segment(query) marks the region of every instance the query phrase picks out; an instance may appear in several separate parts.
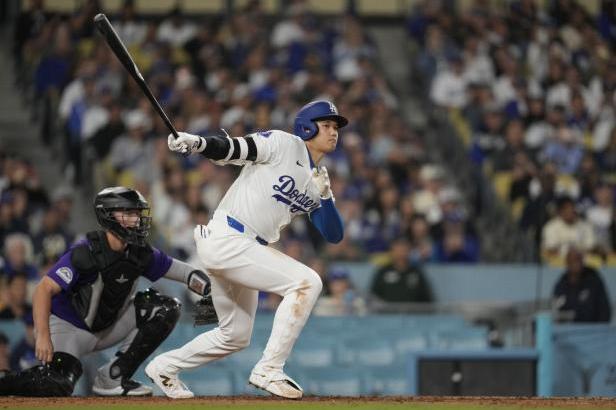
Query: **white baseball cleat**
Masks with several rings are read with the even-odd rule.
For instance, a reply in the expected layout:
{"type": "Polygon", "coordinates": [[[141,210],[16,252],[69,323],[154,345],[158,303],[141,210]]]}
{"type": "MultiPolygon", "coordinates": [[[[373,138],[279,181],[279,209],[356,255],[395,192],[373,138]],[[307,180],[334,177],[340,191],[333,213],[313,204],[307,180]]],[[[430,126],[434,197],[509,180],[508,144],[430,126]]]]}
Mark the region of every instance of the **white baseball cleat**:
{"type": "Polygon", "coordinates": [[[303,390],[296,381],[295,381],[283,372],[281,372],[271,375],[260,374],[253,371],[249,378],[249,383],[254,386],[270,393],[276,396],[291,399],[301,399],[303,395],[303,390]]]}
{"type": "Polygon", "coordinates": [[[97,375],[92,388],[93,393],[100,396],[151,396],[153,392],[152,388],[139,382],[129,379],[119,381],[97,375]]]}
{"type": "Polygon", "coordinates": [[[184,383],[180,380],[176,374],[168,373],[158,366],[154,359],[146,366],[145,371],[146,375],[160,388],[167,397],[174,399],[194,398],[194,393],[188,389],[184,383]]]}

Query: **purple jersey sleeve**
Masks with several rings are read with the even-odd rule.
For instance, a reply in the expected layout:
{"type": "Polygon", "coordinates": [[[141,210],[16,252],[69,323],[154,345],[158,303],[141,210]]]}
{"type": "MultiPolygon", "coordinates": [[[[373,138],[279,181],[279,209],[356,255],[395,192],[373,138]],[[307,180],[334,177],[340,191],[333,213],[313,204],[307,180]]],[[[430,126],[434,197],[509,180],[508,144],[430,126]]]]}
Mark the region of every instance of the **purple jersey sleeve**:
{"type": "Polygon", "coordinates": [[[69,289],[77,282],[79,274],[72,265],[71,261],[72,249],[71,249],[61,257],[47,273],[47,276],[53,280],[65,291],[69,289]]]}
{"type": "Polygon", "coordinates": [[[171,258],[163,252],[156,248],[152,248],[153,252],[152,262],[143,276],[144,276],[153,282],[157,280],[166,274],[170,267],[172,262],[171,258]]]}

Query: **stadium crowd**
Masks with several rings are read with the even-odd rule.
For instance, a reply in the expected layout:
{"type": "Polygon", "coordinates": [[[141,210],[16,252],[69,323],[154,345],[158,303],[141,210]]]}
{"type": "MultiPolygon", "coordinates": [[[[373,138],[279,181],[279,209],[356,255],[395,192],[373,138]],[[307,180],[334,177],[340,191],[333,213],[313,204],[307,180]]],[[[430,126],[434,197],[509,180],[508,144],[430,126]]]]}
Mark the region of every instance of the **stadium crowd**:
{"type": "MultiPolygon", "coordinates": [[[[291,1],[284,14],[274,20],[263,13],[257,0],[227,17],[188,17],[179,8],[160,18],[138,16],[131,1],[127,0],[119,13],[109,17],[177,129],[204,135],[228,132],[232,137],[269,129],[289,130],[296,110],[311,99],[331,98],[351,123],[342,133],[338,150],[325,163],[332,177],[334,195],[345,222],[345,238],[339,245],[326,245],[305,218],[296,218],[275,246],[324,275],[326,295],[316,306],[317,314],[364,313],[365,301],[353,291],[347,271],[327,268],[331,262],[371,260],[380,265],[375,274],[373,294],[391,302],[432,300],[430,287],[417,267],[426,262],[479,262],[481,242],[473,224],[474,213],[440,164],[431,162],[420,131],[412,129],[398,111],[398,100],[379,69],[376,46],[353,14],[324,19],[311,14],[303,1],[291,1]]],[[[508,198],[522,228],[531,231],[546,255],[564,255],[571,242],[605,256],[616,249],[616,228],[613,209],[616,174],[616,61],[613,52],[616,41],[616,1],[603,0],[600,15],[592,17],[574,1],[555,0],[544,10],[531,0],[510,1],[508,10],[491,7],[489,1],[476,0],[470,8],[459,13],[443,13],[456,2],[432,0],[420,2],[407,19],[410,36],[417,47],[413,65],[429,89],[431,102],[459,113],[470,134],[468,146],[471,162],[491,176],[507,175],[508,198]]],[[[192,225],[205,223],[239,170],[215,165],[204,158],[173,156],[166,147],[167,129],[90,23],[102,5],[90,0],[69,16],[48,13],[42,0],[33,0],[16,22],[13,48],[17,86],[25,97],[41,130],[41,142],[60,152],[66,174],[74,184],[94,192],[106,185],[124,185],[138,188],[150,201],[154,223],[152,243],[186,261],[195,258],[192,225]]],[[[31,321],[29,300],[34,284],[82,232],[71,232],[67,229],[73,203],[71,193],[61,189],[51,191],[42,187],[36,166],[0,147],[0,318],[31,321]]],[[[259,308],[272,311],[279,300],[266,294],[259,308]]],[[[0,369],[7,360],[1,349],[7,344],[0,336],[0,369]]]]}
{"type": "Polygon", "coordinates": [[[591,15],[580,1],[550,0],[544,9],[534,0],[503,2],[502,7],[491,7],[491,2],[477,0],[467,9],[458,13],[444,13],[453,3],[445,1],[424,1],[415,8],[408,20],[408,30],[417,50],[414,66],[429,86],[429,97],[434,104],[449,109],[460,135],[467,138],[469,157],[476,167],[491,176],[496,188],[511,205],[513,214],[521,228],[528,231],[546,261],[560,261],[574,242],[578,248],[604,257],[616,250],[616,229],[614,207],[616,124],[615,120],[616,88],[616,1],[602,0],[597,15],[591,15]]]}
{"type": "MultiPolygon", "coordinates": [[[[420,134],[409,127],[397,111],[398,100],[379,71],[376,47],[352,14],[333,19],[321,19],[309,13],[302,1],[291,3],[281,18],[270,22],[254,1],[240,11],[223,18],[187,18],[178,8],[159,20],[136,15],[132,2],[127,1],[119,14],[109,16],[150,85],[178,129],[201,134],[227,133],[237,136],[268,129],[289,130],[297,108],[315,98],[332,98],[351,123],[326,166],[332,175],[334,193],[346,224],[345,240],[337,246],[326,246],[303,218],[296,219],[278,244],[284,252],[315,267],[325,278],[327,293],[318,310],[324,315],[366,310],[362,298],[353,291],[348,272],[328,269],[330,261],[359,261],[388,254],[392,240],[401,239],[414,265],[430,261],[478,261],[479,249],[476,238],[467,246],[462,229],[468,217],[459,192],[449,185],[443,168],[428,161],[420,134]]],[[[16,21],[13,52],[17,86],[39,127],[41,141],[61,157],[66,177],[86,192],[94,192],[106,185],[127,185],[139,189],[150,201],[154,223],[153,244],[182,259],[195,258],[192,225],[205,222],[239,170],[216,166],[205,159],[174,156],[166,148],[167,129],[94,29],[91,18],[103,9],[97,1],[88,1],[72,15],[49,14],[42,1],[34,0],[16,21]]],[[[49,265],[84,233],[67,230],[73,202],[70,191],[44,189],[35,166],[2,148],[0,159],[0,317],[28,321],[32,290],[49,265]]],[[[398,277],[395,268],[387,272],[408,285],[411,296],[422,272],[403,263],[398,277]]],[[[267,294],[260,305],[263,310],[273,309],[279,301],[267,294]]]]}
{"type": "MultiPolygon", "coordinates": [[[[176,9],[159,21],[136,16],[131,2],[126,2],[120,14],[109,16],[178,130],[207,134],[227,132],[234,136],[274,128],[288,130],[297,107],[318,97],[330,97],[350,119],[351,125],[343,134],[339,148],[326,165],[333,175],[335,197],[346,222],[346,238],[340,246],[324,246],[303,219],[297,219],[279,244],[289,253],[307,262],[318,253],[330,260],[362,260],[388,250],[393,238],[407,237],[414,261],[477,261],[480,253],[476,237],[469,242],[462,227],[468,217],[459,192],[449,185],[443,167],[428,162],[421,136],[408,126],[397,111],[397,100],[378,69],[375,46],[352,14],[325,21],[310,14],[301,1],[290,4],[283,17],[270,24],[255,2],[225,19],[190,20],[176,9]]],[[[191,225],[205,221],[238,170],[217,167],[206,159],[182,158],[170,154],[166,148],[166,129],[143,95],[90,24],[100,5],[91,0],[72,16],[60,16],[36,11],[36,7],[23,13],[16,28],[15,58],[21,78],[31,72],[33,82],[21,81],[22,88],[31,83],[35,112],[41,123],[42,141],[65,148],[66,169],[76,184],[101,186],[119,183],[136,187],[151,200],[157,243],[175,255],[190,258],[194,252],[191,225]],[[50,126],[49,117],[61,119],[50,126]]],[[[12,189],[5,189],[2,195],[11,195],[12,189]]]]}

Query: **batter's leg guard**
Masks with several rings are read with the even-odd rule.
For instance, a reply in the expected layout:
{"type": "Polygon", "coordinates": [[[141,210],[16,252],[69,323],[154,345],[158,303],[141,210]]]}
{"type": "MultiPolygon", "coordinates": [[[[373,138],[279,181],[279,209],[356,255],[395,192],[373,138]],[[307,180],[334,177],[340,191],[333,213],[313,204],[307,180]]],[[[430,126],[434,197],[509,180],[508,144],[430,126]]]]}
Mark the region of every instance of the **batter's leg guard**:
{"type": "Polygon", "coordinates": [[[176,325],[180,315],[181,304],[177,299],[162,295],[157,290],[148,289],[135,295],[134,304],[136,311],[136,320],[138,331],[126,352],[117,352],[118,359],[110,366],[110,377],[114,379],[121,377],[123,385],[130,389],[131,385],[131,378],[137,369],[145,360],[167,337],[176,325]]]}
{"type": "Polygon", "coordinates": [[[68,396],[72,395],[75,385],[82,373],[82,367],[80,361],[75,357],[67,353],[61,352],[56,352],[53,356],[52,360],[49,364],[37,366],[20,372],[7,372],[2,376],[0,374],[0,396],[9,396],[7,395],[38,397],[55,397],[68,396]]]}

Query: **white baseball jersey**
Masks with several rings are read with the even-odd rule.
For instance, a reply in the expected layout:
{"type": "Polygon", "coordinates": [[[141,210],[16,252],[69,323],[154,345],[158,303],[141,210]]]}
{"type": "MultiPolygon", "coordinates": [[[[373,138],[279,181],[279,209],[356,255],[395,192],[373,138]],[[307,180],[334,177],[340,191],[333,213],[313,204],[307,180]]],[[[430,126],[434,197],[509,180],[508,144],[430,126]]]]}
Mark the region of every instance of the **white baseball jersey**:
{"type": "MultiPolygon", "coordinates": [[[[217,208],[217,212],[222,212],[236,219],[254,231],[269,243],[277,242],[281,230],[297,215],[311,212],[320,206],[320,197],[318,189],[312,181],[312,173],[309,154],[304,141],[297,136],[280,130],[272,130],[248,135],[253,138],[256,145],[257,153],[255,162],[242,159],[226,159],[213,161],[218,164],[227,164],[244,165],[242,172],[229,189],[217,208]]],[[[244,138],[238,138],[239,145],[246,144],[244,138]]],[[[246,147],[241,147],[244,152],[246,147]]]]}

